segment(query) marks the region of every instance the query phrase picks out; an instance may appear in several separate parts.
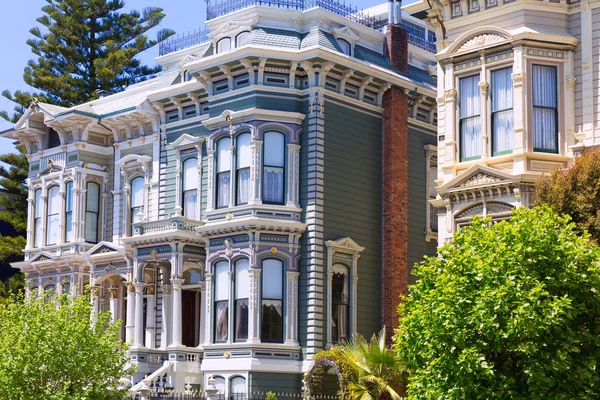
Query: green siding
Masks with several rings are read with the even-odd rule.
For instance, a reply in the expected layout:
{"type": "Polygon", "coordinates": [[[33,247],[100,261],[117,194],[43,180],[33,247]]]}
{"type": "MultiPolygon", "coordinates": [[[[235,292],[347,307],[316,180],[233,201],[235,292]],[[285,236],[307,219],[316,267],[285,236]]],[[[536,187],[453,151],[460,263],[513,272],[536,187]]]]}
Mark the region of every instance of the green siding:
{"type": "Polygon", "coordinates": [[[271,391],[275,393],[292,393],[297,394],[302,392],[302,374],[270,373],[250,372],[249,381],[249,392],[252,393],[260,392],[262,393],[271,391]]]}
{"type": "Polygon", "coordinates": [[[337,239],[348,236],[365,248],[358,262],[358,292],[357,331],[367,337],[380,330],[381,326],[381,165],[381,117],[374,117],[340,105],[326,102],[325,107],[325,168],[324,191],[324,241],[337,239]]]}

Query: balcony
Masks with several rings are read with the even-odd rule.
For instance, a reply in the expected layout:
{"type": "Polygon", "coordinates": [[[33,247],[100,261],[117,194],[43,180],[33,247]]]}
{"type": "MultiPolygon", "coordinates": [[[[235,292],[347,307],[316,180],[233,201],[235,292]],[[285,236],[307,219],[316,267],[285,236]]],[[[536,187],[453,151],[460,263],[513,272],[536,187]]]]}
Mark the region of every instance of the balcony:
{"type": "Polygon", "coordinates": [[[124,239],[127,243],[144,243],[150,241],[159,241],[167,239],[184,238],[196,240],[200,240],[199,236],[195,233],[195,229],[203,225],[201,221],[187,219],[181,216],[177,216],[162,220],[132,223],[132,236],[124,239]]]}

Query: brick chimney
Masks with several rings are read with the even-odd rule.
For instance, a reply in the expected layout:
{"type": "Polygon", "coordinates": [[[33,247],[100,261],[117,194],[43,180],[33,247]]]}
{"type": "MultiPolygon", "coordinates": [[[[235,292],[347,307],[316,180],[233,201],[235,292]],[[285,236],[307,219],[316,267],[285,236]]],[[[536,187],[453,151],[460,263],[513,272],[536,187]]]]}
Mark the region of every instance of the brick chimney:
{"type": "MultiPolygon", "coordinates": [[[[407,295],[409,271],[408,258],[408,107],[409,99],[403,88],[393,85],[383,96],[383,163],[382,196],[383,200],[382,211],[382,222],[383,226],[382,241],[382,321],[386,329],[386,343],[391,344],[394,331],[398,326],[398,317],[397,308],[401,295],[407,295]]],[[[387,54],[394,70],[408,72],[408,50],[407,33],[400,25],[399,6],[393,6],[394,21],[387,26],[386,43],[387,54]]]]}

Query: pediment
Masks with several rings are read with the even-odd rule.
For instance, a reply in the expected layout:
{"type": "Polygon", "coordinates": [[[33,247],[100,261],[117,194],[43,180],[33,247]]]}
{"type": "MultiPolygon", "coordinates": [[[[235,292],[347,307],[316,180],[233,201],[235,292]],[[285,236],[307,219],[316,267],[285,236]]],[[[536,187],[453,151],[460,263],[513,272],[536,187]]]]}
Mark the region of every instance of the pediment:
{"type": "Polygon", "coordinates": [[[225,23],[208,34],[209,38],[217,40],[225,36],[229,36],[237,33],[244,30],[250,30],[259,22],[258,18],[252,18],[252,19],[241,21],[229,21],[225,23]]]}
{"type": "Polygon", "coordinates": [[[90,249],[88,252],[89,255],[105,254],[115,252],[119,252],[119,249],[109,245],[104,242],[100,242],[90,249]]]}
{"type": "Polygon", "coordinates": [[[58,164],[56,164],[50,159],[47,166],[40,171],[37,175],[38,178],[44,175],[50,174],[50,173],[63,171],[65,168],[65,166],[58,164]]]}
{"type": "Polygon", "coordinates": [[[457,54],[466,53],[510,42],[512,38],[511,34],[506,30],[493,26],[482,26],[467,31],[461,35],[448,47],[443,50],[439,53],[443,58],[457,54]]]}
{"type": "Polygon", "coordinates": [[[458,53],[465,52],[471,50],[477,49],[505,42],[508,38],[502,35],[495,33],[485,33],[473,37],[462,44],[456,51],[458,53]]]}
{"type": "Polygon", "coordinates": [[[341,38],[348,39],[352,42],[356,42],[360,40],[360,35],[352,29],[346,26],[343,27],[334,29],[334,35],[336,39],[341,38]]]}
{"type": "Polygon", "coordinates": [[[32,262],[50,261],[54,259],[53,258],[50,254],[43,252],[40,254],[38,255],[33,259],[29,261],[32,262]]]}
{"type": "Polygon", "coordinates": [[[439,188],[438,192],[442,193],[456,190],[490,186],[506,183],[515,180],[514,176],[487,166],[478,164],[469,168],[439,188]]]}
{"type": "Polygon", "coordinates": [[[362,252],[365,248],[357,244],[354,240],[349,237],[344,237],[339,239],[326,241],[325,243],[327,247],[335,251],[350,253],[354,254],[362,252]]]}
{"type": "Polygon", "coordinates": [[[204,139],[199,137],[197,137],[187,134],[182,134],[180,137],[175,140],[172,144],[172,146],[176,148],[181,147],[194,145],[202,143],[204,139]]]}

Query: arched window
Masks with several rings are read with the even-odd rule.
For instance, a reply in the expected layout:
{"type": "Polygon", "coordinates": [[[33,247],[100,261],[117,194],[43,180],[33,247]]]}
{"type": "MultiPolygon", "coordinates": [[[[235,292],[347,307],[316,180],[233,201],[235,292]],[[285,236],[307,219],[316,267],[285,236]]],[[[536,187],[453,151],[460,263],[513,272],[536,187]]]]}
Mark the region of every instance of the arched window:
{"type": "Polygon", "coordinates": [[[222,39],[217,43],[217,54],[231,50],[231,38],[227,37],[222,39]]]}
{"type": "Polygon", "coordinates": [[[250,33],[246,31],[247,32],[242,32],[236,36],[236,48],[242,46],[246,43],[250,33]]]}
{"type": "Polygon", "coordinates": [[[284,191],[285,147],[285,138],[283,134],[276,132],[266,132],[264,135],[264,157],[263,180],[263,202],[270,204],[284,204],[284,191]]]}
{"type": "Polygon", "coordinates": [[[338,43],[341,49],[342,53],[343,53],[346,55],[351,56],[351,47],[350,43],[345,40],[341,39],[338,39],[338,43]]]}
{"type": "Polygon", "coordinates": [[[217,183],[216,188],[217,208],[228,207],[230,202],[230,175],[231,161],[230,142],[229,138],[222,138],[217,143],[217,183]]]}
{"type": "Polygon", "coordinates": [[[267,259],[262,262],[262,306],[261,341],[266,342],[283,343],[283,262],[276,259],[267,259]]]}
{"type": "Polygon", "coordinates": [[[97,243],[98,241],[99,210],[99,205],[100,185],[90,181],[87,185],[85,228],[85,241],[91,243],[97,243]]]}
{"type": "Polygon", "coordinates": [[[218,394],[225,394],[225,382],[226,382],[224,378],[220,376],[213,376],[213,379],[215,379],[215,384],[214,382],[215,387],[219,390],[218,394]]]}
{"type": "Polygon", "coordinates": [[[71,181],[66,183],[65,216],[65,242],[69,242],[73,241],[73,194],[72,190],[73,186],[73,182],[71,181]]]}
{"type": "Polygon", "coordinates": [[[41,220],[42,214],[42,206],[41,193],[42,193],[41,189],[36,189],[34,195],[34,247],[41,247],[42,241],[42,218],[41,220]]]}
{"type": "Polygon", "coordinates": [[[248,337],[248,309],[249,287],[250,284],[248,275],[249,263],[248,259],[240,259],[235,262],[235,310],[235,340],[246,340],[248,337]]]}
{"type": "Polygon", "coordinates": [[[131,182],[131,194],[130,217],[131,223],[135,223],[140,222],[143,216],[143,196],[144,190],[143,186],[144,182],[144,178],[140,177],[136,177],[131,182]]]}
{"type": "Polygon", "coordinates": [[[350,318],[349,295],[349,268],[342,264],[337,264],[333,266],[332,289],[332,314],[331,318],[332,330],[332,342],[336,343],[350,337],[350,318]]]}
{"type": "Polygon", "coordinates": [[[198,171],[197,166],[198,162],[198,158],[190,158],[183,162],[183,190],[182,194],[183,214],[186,218],[195,220],[199,219],[197,190],[198,186],[198,171]]]}
{"type": "Polygon", "coordinates": [[[58,244],[60,232],[59,226],[60,224],[60,205],[59,186],[52,186],[48,191],[48,202],[46,226],[47,237],[46,238],[46,245],[54,245],[58,244]]]}
{"type": "Polygon", "coordinates": [[[251,157],[250,138],[250,133],[245,133],[237,136],[236,143],[237,141],[236,166],[236,186],[237,188],[236,205],[247,204],[249,200],[250,180],[250,161],[251,157]]]}
{"type": "Polygon", "coordinates": [[[247,392],[246,385],[246,381],[245,377],[237,376],[230,379],[230,396],[234,396],[237,394],[246,394],[247,392]]]}
{"type": "Polygon", "coordinates": [[[228,324],[229,290],[228,261],[221,261],[216,264],[214,269],[215,283],[215,331],[215,342],[226,342],[228,339],[228,324]]]}
{"type": "Polygon", "coordinates": [[[56,285],[52,284],[50,284],[44,287],[44,297],[46,300],[50,300],[54,298],[56,293],[56,285]]]}
{"type": "Polygon", "coordinates": [[[48,148],[54,148],[60,146],[60,138],[58,134],[54,129],[50,128],[48,132],[48,148]]]}
{"type": "Polygon", "coordinates": [[[191,268],[189,269],[184,271],[183,274],[184,284],[186,285],[195,284],[199,284],[202,280],[202,273],[200,269],[198,268],[191,268]]]}
{"type": "Polygon", "coordinates": [[[70,282],[64,282],[62,286],[62,293],[70,296],[71,286],[70,282]]]}

